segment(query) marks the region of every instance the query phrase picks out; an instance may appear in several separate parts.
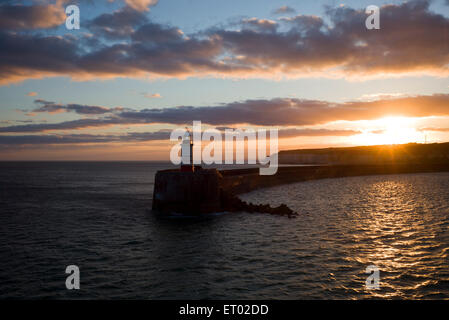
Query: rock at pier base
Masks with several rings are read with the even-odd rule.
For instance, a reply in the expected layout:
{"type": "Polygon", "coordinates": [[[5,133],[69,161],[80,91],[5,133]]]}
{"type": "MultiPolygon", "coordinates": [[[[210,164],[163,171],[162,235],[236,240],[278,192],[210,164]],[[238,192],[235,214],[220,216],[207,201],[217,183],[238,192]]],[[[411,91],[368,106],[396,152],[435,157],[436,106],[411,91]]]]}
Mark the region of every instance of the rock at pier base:
{"type": "Polygon", "coordinates": [[[223,193],[222,196],[222,205],[225,211],[229,211],[233,212],[240,211],[244,211],[250,213],[266,213],[274,215],[286,216],[289,218],[295,218],[298,214],[289,208],[287,205],[283,204],[277,207],[272,207],[268,204],[258,204],[260,205],[245,202],[236,196],[231,194],[223,193]]]}

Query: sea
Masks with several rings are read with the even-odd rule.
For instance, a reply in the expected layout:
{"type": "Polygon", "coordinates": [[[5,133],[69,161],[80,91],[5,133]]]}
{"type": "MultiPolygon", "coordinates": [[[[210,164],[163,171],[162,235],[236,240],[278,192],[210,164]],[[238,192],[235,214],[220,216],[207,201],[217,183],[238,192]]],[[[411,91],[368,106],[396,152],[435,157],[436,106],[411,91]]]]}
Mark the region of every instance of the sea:
{"type": "Polygon", "coordinates": [[[300,214],[296,219],[257,213],[216,213],[205,219],[162,218],[151,211],[155,171],[172,167],[169,163],[153,162],[0,162],[0,299],[449,299],[449,173],[426,173],[353,177],[309,181],[257,190],[240,196],[246,201],[276,205],[284,203],[300,214]],[[80,278],[80,290],[66,289],[67,266],[78,266],[80,278]]]}

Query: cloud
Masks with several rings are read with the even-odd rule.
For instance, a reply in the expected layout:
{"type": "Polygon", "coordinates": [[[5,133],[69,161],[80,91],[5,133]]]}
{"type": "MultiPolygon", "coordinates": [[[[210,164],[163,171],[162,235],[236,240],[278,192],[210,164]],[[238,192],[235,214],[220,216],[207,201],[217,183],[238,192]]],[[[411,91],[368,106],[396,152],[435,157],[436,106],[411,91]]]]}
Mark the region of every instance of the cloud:
{"type": "Polygon", "coordinates": [[[277,23],[267,20],[252,18],[242,22],[242,28],[238,30],[218,26],[185,36],[179,28],[146,21],[143,16],[127,7],[109,15],[100,15],[88,24],[92,34],[89,41],[73,34],[67,36],[12,32],[6,25],[0,33],[0,85],[27,79],[66,75],[78,80],[97,78],[132,77],[202,77],[206,76],[242,78],[255,77],[277,78],[282,77],[309,77],[313,76],[362,78],[415,73],[443,76],[449,74],[448,43],[444,35],[449,26],[449,17],[429,11],[429,1],[415,0],[396,5],[384,5],[382,9],[381,30],[367,30],[365,26],[366,12],[347,7],[327,8],[326,19],[322,17],[302,15],[282,19],[277,23]],[[109,16],[118,18],[109,20],[109,16]]]}
{"type": "Polygon", "coordinates": [[[129,7],[124,7],[114,12],[102,14],[87,23],[88,29],[98,36],[102,36],[108,39],[122,39],[131,36],[134,32],[136,27],[140,26],[148,22],[148,20],[144,13],[135,10],[129,7]]]}
{"type": "MultiPolygon", "coordinates": [[[[350,136],[363,133],[362,131],[354,130],[346,130],[330,129],[300,128],[279,128],[278,131],[278,137],[282,139],[283,138],[308,137],[314,137],[335,136],[350,136]]],[[[215,129],[222,132],[222,139],[225,139],[225,134],[224,136],[226,130],[236,130],[239,128],[224,127],[216,127],[215,129]]],[[[246,128],[240,128],[243,132],[246,128]]]]}
{"type": "Polygon", "coordinates": [[[106,137],[91,135],[33,135],[24,135],[22,136],[0,136],[0,145],[16,145],[39,144],[55,144],[78,143],[94,143],[107,142],[111,140],[106,137]]]}
{"type": "Polygon", "coordinates": [[[443,16],[429,12],[427,1],[414,1],[396,5],[389,5],[381,8],[382,16],[381,30],[371,32],[364,27],[366,15],[363,11],[344,7],[328,9],[327,13],[334,27],[325,24],[321,18],[312,16],[298,16],[289,21],[292,27],[289,33],[263,34],[253,32],[219,31],[225,46],[232,54],[246,57],[240,63],[247,66],[263,66],[268,71],[286,74],[299,73],[313,74],[318,72],[322,75],[324,69],[335,75],[339,74],[366,76],[388,73],[392,74],[399,73],[425,71],[443,74],[448,72],[447,42],[443,38],[444,31],[449,25],[449,20],[443,16]]]}
{"type": "Polygon", "coordinates": [[[375,93],[373,94],[365,94],[360,97],[360,100],[369,101],[381,100],[394,99],[400,97],[407,97],[407,94],[403,93],[375,93]]]}
{"type": "Polygon", "coordinates": [[[42,4],[28,6],[11,4],[5,3],[7,4],[0,5],[0,30],[4,29],[9,30],[21,30],[46,29],[56,27],[64,23],[66,18],[66,15],[62,6],[56,4],[40,5],[42,4]]]}
{"type": "MultiPolygon", "coordinates": [[[[392,98],[370,101],[353,101],[337,103],[327,101],[286,98],[277,98],[269,100],[250,100],[240,101],[214,106],[204,106],[200,107],[182,106],[171,108],[158,108],[138,110],[109,108],[106,110],[117,110],[112,115],[105,118],[93,119],[83,119],[57,123],[35,124],[4,127],[0,128],[0,132],[4,133],[21,132],[39,132],[55,130],[67,130],[116,125],[149,124],[162,123],[183,126],[197,120],[209,125],[226,127],[244,124],[259,126],[274,126],[278,127],[291,126],[306,126],[319,125],[341,120],[347,121],[372,120],[390,116],[420,117],[437,116],[449,116],[449,94],[426,95],[392,98]]],[[[74,109],[69,106],[77,106],[76,110],[98,110],[93,106],[88,106],[68,104],[56,106],[65,110],[74,109]]],[[[98,107],[99,113],[103,111],[105,107],[98,107]]],[[[52,111],[52,103],[46,103],[49,107],[52,111]]]]}
{"type": "MultiPolygon", "coordinates": [[[[0,135],[0,146],[11,148],[15,146],[38,145],[83,144],[127,143],[132,142],[158,141],[170,139],[171,130],[160,130],[153,132],[132,132],[122,135],[110,135],[104,134],[100,135],[86,134],[66,134],[62,135],[58,134],[34,135],[0,135]]],[[[279,138],[290,138],[302,136],[352,136],[361,132],[350,130],[338,130],[316,129],[285,129],[279,131],[279,138]]]]}
{"type": "Polygon", "coordinates": [[[150,6],[153,6],[157,4],[158,2],[158,0],[125,0],[125,3],[129,6],[135,10],[140,11],[148,11],[150,6]]]}
{"type": "Polygon", "coordinates": [[[76,144],[99,143],[126,142],[140,142],[151,141],[166,140],[170,139],[170,131],[160,130],[161,131],[149,132],[133,132],[122,135],[103,135],[81,134],[50,135],[28,135],[10,136],[12,135],[4,136],[0,135],[0,145],[8,146],[31,145],[42,144],[46,145],[51,144],[76,144]]]}
{"type": "Polygon", "coordinates": [[[426,131],[445,132],[449,132],[449,128],[441,128],[431,127],[427,127],[425,128],[421,128],[418,130],[423,132],[426,131]]]}
{"type": "Polygon", "coordinates": [[[249,18],[241,20],[241,25],[242,25],[244,29],[251,30],[257,32],[275,32],[278,26],[276,22],[272,20],[266,19],[260,19],[253,17],[254,18],[249,18]]]}
{"type": "Polygon", "coordinates": [[[40,99],[36,99],[35,103],[41,105],[37,108],[32,110],[33,113],[37,113],[46,112],[51,113],[70,112],[74,112],[78,114],[87,115],[99,115],[124,110],[120,107],[113,108],[109,108],[100,106],[94,106],[75,104],[66,104],[68,105],[57,104],[53,102],[40,99]]]}
{"type": "Polygon", "coordinates": [[[132,36],[132,40],[139,45],[145,44],[154,45],[160,45],[177,43],[181,43],[183,39],[183,32],[179,28],[166,26],[158,24],[152,23],[147,23],[138,29],[132,36]]]}
{"type": "Polygon", "coordinates": [[[308,33],[315,32],[320,32],[320,29],[324,26],[324,22],[322,18],[317,16],[311,15],[296,15],[298,16],[282,18],[279,20],[289,23],[295,31],[300,32],[304,32],[308,33]]]}
{"type": "Polygon", "coordinates": [[[296,11],[296,10],[288,6],[284,5],[273,11],[273,14],[286,14],[295,13],[296,11]]]}
{"type": "Polygon", "coordinates": [[[370,131],[370,133],[375,134],[383,134],[387,131],[383,129],[377,129],[379,130],[374,130],[370,131]]]}
{"type": "Polygon", "coordinates": [[[29,78],[37,78],[52,75],[59,75],[72,72],[77,69],[76,64],[78,57],[77,53],[79,50],[77,46],[77,42],[71,38],[65,38],[58,36],[40,36],[6,32],[0,32],[0,47],[2,47],[0,54],[0,83],[6,83],[29,78]]]}
{"type": "Polygon", "coordinates": [[[162,98],[162,96],[158,93],[152,93],[154,94],[148,93],[144,93],[143,95],[147,98],[162,98]]]}
{"type": "Polygon", "coordinates": [[[279,138],[290,138],[304,136],[314,137],[327,136],[350,136],[362,133],[361,131],[351,130],[316,129],[309,128],[305,129],[289,128],[291,129],[283,129],[279,130],[278,134],[279,138]]]}
{"type": "Polygon", "coordinates": [[[227,126],[242,123],[265,126],[314,125],[340,120],[354,121],[359,120],[370,120],[393,115],[414,117],[435,116],[449,115],[449,94],[437,94],[428,96],[419,96],[371,101],[354,101],[342,103],[335,103],[326,101],[285,98],[279,98],[268,100],[248,100],[240,102],[235,102],[217,106],[194,107],[188,106],[182,106],[174,108],[154,109],[146,109],[139,111],[125,111],[119,114],[122,119],[131,121],[142,120],[154,123],[186,124],[196,120],[200,120],[207,124],[227,126]]]}
{"type": "Polygon", "coordinates": [[[27,96],[34,97],[32,96],[37,96],[37,92],[29,92],[28,94],[27,92],[27,96]]]}
{"type": "Polygon", "coordinates": [[[123,120],[115,118],[107,118],[105,119],[81,119],[56,123],[31,124],[27,125],[20,125],[5,127],[0,127],[0,133],[10,133],[33,132],[44,132],[49,131],[70,130],[90,128],[107,127],[107,126],[123,124],[124,122],[123,120]]]}

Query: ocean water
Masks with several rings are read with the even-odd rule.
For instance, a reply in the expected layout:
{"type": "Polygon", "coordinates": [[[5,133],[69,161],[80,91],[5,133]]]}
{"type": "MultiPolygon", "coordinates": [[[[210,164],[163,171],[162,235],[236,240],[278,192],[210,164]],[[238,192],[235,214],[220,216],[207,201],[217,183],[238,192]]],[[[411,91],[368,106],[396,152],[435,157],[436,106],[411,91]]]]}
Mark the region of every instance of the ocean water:
{"type": "Polygon", "coordinates": [[[418,298],[449,298],[449,173],[434,173],[356,177],[311,181],[260,190],[240,196],[247,201],[276,204],[285,203],[300,213],[299,218],[291,219],[264,214],[232,213],[219,214],[204,220],[160,219],[150,212],[155,171],[171,166],[163,163],[118,162],[36,163],[0,163],[0,298],[95,299],[340,299],[385,298],[407,299],[418,298]],[[81,290],[66,290],[65,267],[76,264],[80,269],[81,290]],[[365,283],[368,274],[364,271],[368,265],[376,265],[380,271],[380,289],[366,290],[365,283]]]}

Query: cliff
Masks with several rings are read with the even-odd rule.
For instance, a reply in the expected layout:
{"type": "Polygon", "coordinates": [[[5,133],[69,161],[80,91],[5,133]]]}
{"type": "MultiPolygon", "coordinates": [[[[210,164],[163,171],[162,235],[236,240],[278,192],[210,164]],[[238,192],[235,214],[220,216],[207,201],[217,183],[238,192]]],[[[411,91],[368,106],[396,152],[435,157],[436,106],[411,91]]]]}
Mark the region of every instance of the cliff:
{"type": "Polygon", "coordinates": [[[394,145],[364,146],[339,148],[309,149],[288,150],[279,152],[279,164],[309,164],[352,165],[399,164],[419,164],[442,163],[449,162],[449,143],[438,143],[426,144],[408,143],[410,144],[394,145]]]}

